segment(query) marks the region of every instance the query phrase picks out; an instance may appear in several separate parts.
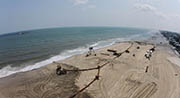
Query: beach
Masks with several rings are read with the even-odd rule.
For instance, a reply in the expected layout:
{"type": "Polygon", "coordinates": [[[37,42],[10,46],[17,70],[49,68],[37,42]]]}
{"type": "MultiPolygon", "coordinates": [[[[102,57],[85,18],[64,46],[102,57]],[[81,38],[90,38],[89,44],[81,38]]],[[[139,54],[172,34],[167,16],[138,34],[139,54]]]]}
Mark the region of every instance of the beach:
{"type": "Polygon", "coordinates": [[[1,98],[70,98],[74,95],[75,98],[180,98],[180,73],[179,60],[178,56],[172,51],[167,43],[162,43],[160,44],[156,43],[152,43],[133,41],[125,41],[123,42],[119,42],[107,47],[95,50],[96,55],[92,54],[88,56],[86,56],[87,53],[82,54],[73,56],[64,60],[57,61],[37,69],[25,72],[17,73],[0,79],[0,94],[1,98]],[[56,72],[57,65],[58,65],[65,69],[70,70],[76,70],[74,71],[69,71],[65,74],[61,75],[57,75],[56,72]],[[148,59],[144,56],[150,48],[154,48],[152,47],[156,47],[150,59],[148,59]],[[111,52],[106,50],[113,50],[120,54],[120,56],[116,56],[111,52]],[[96,68],[92,70],[80,71],[80,69],[88,69],[90,68],[96,68]],[[83,90],[82,89],[87,86],[87,88],[83,90]],[[80,93],[79,90],[82,90],[80,93]],[[89,85],[87,84],[92,83],[89,85]]]}
{"type": "Polygon", "coordinates": [[[107,0],[102,2],[101,0],[27,0],[0,0],[0,10],[1,14],[0,19],[0,89],[0,98],[180,98],[180,12],[180,0],[164,0],[107,0]]]}

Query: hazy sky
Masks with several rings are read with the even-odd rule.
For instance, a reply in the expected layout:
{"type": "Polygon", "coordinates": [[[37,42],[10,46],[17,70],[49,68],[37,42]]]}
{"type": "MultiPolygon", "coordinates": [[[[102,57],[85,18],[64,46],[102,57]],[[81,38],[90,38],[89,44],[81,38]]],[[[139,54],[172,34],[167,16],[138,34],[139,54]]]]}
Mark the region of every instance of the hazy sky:
{"type": "Polygon", "coordinates": [[[5,33],[24,30],[43,28],[59,27],[70,26],[113,26],[134,27],[147,28],[164,29],[176,31],[180,31],[180,0],[0,0],[0,34],[5,33]]]}

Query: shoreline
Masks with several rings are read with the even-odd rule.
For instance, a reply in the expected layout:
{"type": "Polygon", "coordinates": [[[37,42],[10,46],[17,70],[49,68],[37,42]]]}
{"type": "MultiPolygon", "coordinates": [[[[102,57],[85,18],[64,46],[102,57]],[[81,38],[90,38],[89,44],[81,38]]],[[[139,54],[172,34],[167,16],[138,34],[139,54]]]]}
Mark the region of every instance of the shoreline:
{"type": "MultiPolygon", "coordinates": [[[[136,98],[141,95],[140,93],[142,88],[148,85],[152,89],[147,90],[143,98],[156,98],[161,97],[159,93],[166,93],[166,91],[164,91],[162,86],[166,84],[166,83],[161,82],[160,76],[164,77],[164,73],[160,74],[161,72],[159,68],[158,69],[159,75],[157,72],[157,66],[161,68],[161,64],[156,66],[154,71],[153,63],[154,64],[159,62],[152,56],[152,63],[144,58],[144,55],[147,49],[151,48],[152,46],[148,44],[144,44],[147,42],[138,43],[134,41],[127,41],[123,42],[119,42],[109,46],[95,50],[97,55],[98,56],[85,57],[85,53],[72,56],[63,60],[55,61],[59,63],[63,63],[74,66],[63,66],[63,68],[69,69],[78,68],[82,69],[83,68],[88,68],[97,67],[97,65],[101,65],[108,60],[113,64],[110,64],[101,70],[100,75],[100,80],[97,81],[76,98],[91,98],[90,95],[94,98],[108,98],[112,97],[115,98],[118,96],[127,96],[136,98]],[[113,61],[113,54],[109,53],[110,56],[102,55],[102,53],[107,54],[107,49],[114,49],[120,52],[124,51],[129,46],[131,42],[134,43],[133,47],[129,49],[130,53],[126,53],[117,59],[118,60],[113,61]],[[144,71],[148,64],[150,72],[146,74],[144,71]],[[129,88],[134,89],[134,91],[126,92],[129,88]],[[126,88],[121,88],[125,85],[122,84],[126,84],[129,83],[126,88]],[[137,46],[140,46],[140,50],[136,49],[137,46]],[[105,89],[109,88],[108,93],[105,89]],[[135,57],[131,56],[136,53],[135,57]],[[148,91],[153,89],[153,92],[148,91]],[[131,95],[130,93],[135,92],[131,95]],[[112,84],[117,84],[115,85],[112,84]]],[[[98,71],[94,71],[82,72],[75,75],[74,71],[67,74],[68,75],[56,76],[55,72],[57,65],[55,64],[49,64],[40,68],[25,72],[17,73],[0,79],[0,88],[4,90],[0,90],[0,96],[4,96],[4,98],[19,98],[16,96],[25,96],[25,98],[28,96],[32,97],[33,96],[40,98],[44,96],[43,94],[49,92],[47,96],[51,97],[58,96],[61,98],[69,98],[69,96],[75,93],[89,83],[93,79],[97,72],[98,71]],[[67,92],[63,92],[63,88],[61,88],[62,84],[67,90],[67,92]],[[21,94],[17,95],[12,95],[16,93],[21,93],[21,94]],[[39,91],[33,90],[37,87],[39,91]],[[51,79],[46,79],[47,77],[51,77],[51,79]],[[31,85],[26,85],[30,82],[31,82],[31,85]],[[28,81],[30,78],[32,81],[28,81]],[[22,93],[21,89],[24,89],[22,93]],[[27,91],[31,91],[28,94],[27,91]],[[13,89],[14,87],[18,90],[13,89]],[[43,85],[42,83],[47,83],[43,85]],[[7,95],[11,94],[11,96],[7,95]],[[67,87],[70,86],[72,87],[67,87]]],[[[170,53],[165,53],[166,49],[164,50],[161,45],[157,45],[158,49],[158,53],[155,52],[155,57],[163,60],[163,57],[160,57],[156,54],[171,56],[176,54],[170,53]]],[[[171,70],[168,75],[168,79],[176,80],[175,78],[170,76],[173,72],[172,68],[168,66],[171,70]]],[[[178,96],[179,91],[180,87],[176,88],[176,92],[171,95],[178,96]]],[[[163,63],[171,66],[172,65],[165,61],[163,63]]],[[[164,95],[164,98],[170,98],[164,95]]],[[[175,83],[179,85],[179,82],[175,83]]],[[[178,98],[177,96],[173,98],[178,98]]],[[[170,93],[167,93],[169,96],[170,93]]],[[[167,71],[169,70],[164,69],[167,71]]],[[[178,72],[179,70],[175,71],[178,72]]]]}
{"type": "Polygon", "coordinates": [[[25,66],[25,65],[22,66],[12,67],[9,65],[2,68],[0,70],[2,73],[0,73],[0,78],[8,77],[8,76],[18,73],[25,72],[41,68],[42,67],[52,63],[54,61],[60,61],[71,57],[76,55],[80,55],[88,52],[88,48],[87,46],[91,47],[92,46],[94,47],[95,45],[95,50],[97,50],[103,48],[108,47],[118,42],[119,40],[119,38],[114,38],[116,39],[111,39],[99,41],[88,45],[88,43],[86,46],[82,46],[74,49],[68,50],[65,51],[59,54],[49,58],[45,60],[34,63],[35,64],[25,66]],[[100,46],[98,45],[101,44],[103,42],[108,42],[108,44],[100,46]]]}

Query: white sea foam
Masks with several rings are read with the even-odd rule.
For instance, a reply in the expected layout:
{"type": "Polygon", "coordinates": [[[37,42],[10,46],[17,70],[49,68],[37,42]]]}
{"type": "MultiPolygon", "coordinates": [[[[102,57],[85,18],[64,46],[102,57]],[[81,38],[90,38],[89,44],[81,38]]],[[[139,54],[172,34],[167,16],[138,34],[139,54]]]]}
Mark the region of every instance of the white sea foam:
{"type": "Polygon", "coordinates": [[[0,70],[0,78],[5,77],[18,72],[23,72],[28,71],[39,68],[48,64],[52,63],[54,61],[62,60],[72,56],[75,55],[84,53],[88,51],[88,47],[92,46],[95,49],[103,48],[111,45],[115,43],[116,42],[122,41],[135,39],[139,37],[140,37],[140,35],[136,35],[136,36],[131,37],[124,39],[126,38],[119,38],[111,39],[103,41],[96,42],[91,44],[92,45],[85,45],[87,46],[77,48],[72,50],[68,50],[63,52],[58,55],[55,56],[43,61],[36,63],[33,65],[28,65],[24,67],[20,66],[22,67],[11,67],[11,65],[5,67],[1,69],[0,70]]]}

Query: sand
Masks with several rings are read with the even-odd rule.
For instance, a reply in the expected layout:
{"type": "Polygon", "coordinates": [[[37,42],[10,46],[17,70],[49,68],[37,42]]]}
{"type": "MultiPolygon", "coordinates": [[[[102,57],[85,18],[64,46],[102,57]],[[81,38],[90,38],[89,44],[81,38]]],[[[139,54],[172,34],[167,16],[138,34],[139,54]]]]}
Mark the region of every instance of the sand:
{"type": "Polygon", "coordinates": [[[69,98],[76,93],[81,89],[88,85],[94,79],[97,74],[98,70],[94,70],[79,72],[69,72],[65,75],[58,76],[55,71],[58,64],[57,63],[62,63],[61,66],[66,69],[78,69],[91,68],[107,64],[100,69],[100,74],[99,80],[95,80],[88,88],[77,94],[76,98],[180,98],[180,72],[179,59],[174,59],[174,57],[177,57],[168,45],[164,44],[160,45],[156,43],[156,50],[152,54],[150,60],[146,59],[144,55],[145,55],[146,51],[154,46],[154,44],[147,44],[147,43],[131,41],[132,42],[120,42],[108,47],[96,50],[96,56],[92,55],[86,57],[86,54],[77,55],[66,59],[62,61],[58,61],[41,68],[27,72],[19,73],[0,79],[0,98],[69,98]],[[115,50],[119,53],[124,53],[121,56],[116,58],[112,53],[107,51],[107,49],[111,49],[115,50]],[[124,52],[122,51],[128,49],[129,53],[124,52]],[[137,47],[141,47],[138,50],[137,47]]]}

